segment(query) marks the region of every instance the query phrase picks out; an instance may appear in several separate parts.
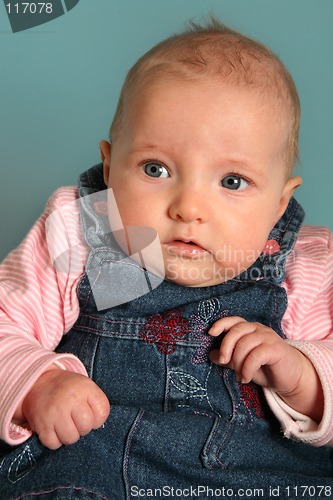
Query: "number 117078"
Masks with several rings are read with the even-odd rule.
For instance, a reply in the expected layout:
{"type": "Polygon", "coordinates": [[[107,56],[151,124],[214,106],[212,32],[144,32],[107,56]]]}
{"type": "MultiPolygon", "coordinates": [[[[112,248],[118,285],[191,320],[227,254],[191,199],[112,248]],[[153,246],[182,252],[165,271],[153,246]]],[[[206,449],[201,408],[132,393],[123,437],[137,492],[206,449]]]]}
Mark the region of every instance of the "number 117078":
{"type": "Polygon", "coordinates": [[[35,2],[23,2],[21,3],[10,3],[6,4],[6,9],[7,7],[8,14],[39,14],[43,13],[52,14],[52,3],[48,2],[49,3],[35,2]]]}
{"type": "Polygon", "coordinates": [[[332,487],[330,486],[288,486],[285,487],[286,495],[291,498],[304,498],[308,499],[311,498],[315,498],[315,499],[328,497],[331,498],[332,494],[332,487]]]}

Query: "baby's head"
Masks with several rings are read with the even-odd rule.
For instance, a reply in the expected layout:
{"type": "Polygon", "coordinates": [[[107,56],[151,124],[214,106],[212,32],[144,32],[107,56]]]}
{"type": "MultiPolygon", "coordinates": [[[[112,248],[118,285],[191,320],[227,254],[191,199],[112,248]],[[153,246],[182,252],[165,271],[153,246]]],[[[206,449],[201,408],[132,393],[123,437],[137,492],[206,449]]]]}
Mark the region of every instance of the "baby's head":
{"type": "MultiPolygon", "coordinates": [[[[284,212],[293,193],[302,180],[298,177],[291,177],[292,168],[298,156],[298,137],[300,110],[298,95],[291,77],[277,57],[262,45],[213,21],[205,29],[193,25],[191,30],[163,41],[142,57],[129,72],[124,84],[110,132],[110,143],[102,140],[101,147],[105,182],[113,191],[124,226],[149,226],[157,231],[161,244],[166,276],[170,280],[189,286],[205,286],[217,284],[235,276],[252,265],[264,249],[269,232],[284,212]]],[[[115,227],[114,214],[109,207],[110,227],[115,227]]]]}
{"type": "Polygon", "coordinates": [[[261,43],[229,28],[216,19],[212,19],[205,27],[192,23],[187,31],[167,38],[155,46],[141,57],[133,66],[128,73],[122,88],[116,111],[110,128],[109,137],[112,144],[121,129],[126,108],[142,89],[159,79],[170,82],[171,86],[173,80],[192,81],[203,79],[214,79],[226,85],[244,87],[251,89],[256,92],[276,106],[272,112],[277,114],[276,119],[281,119],[281,114],[286,121],[286,126],[289,131],[285,154],[285,161],[288,174],[292,172],[295,162],[299,159],[298,141],[300,121],[300,103],[298,93],[291,75],[277,56],[267,47],[261,43]]]}

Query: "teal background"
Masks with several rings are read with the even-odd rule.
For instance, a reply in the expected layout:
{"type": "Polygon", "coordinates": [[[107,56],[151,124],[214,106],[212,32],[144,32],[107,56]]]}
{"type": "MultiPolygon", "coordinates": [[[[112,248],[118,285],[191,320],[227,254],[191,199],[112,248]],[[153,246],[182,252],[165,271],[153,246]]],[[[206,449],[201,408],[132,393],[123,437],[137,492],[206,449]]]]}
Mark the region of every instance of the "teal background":
{"type": "Polygon", "coordinates": [[[182,28],[187,19],[202,21],[211,13],[218,15],[224,22],[268,44],[282,59],[291,72],[298,88],[302,104],[301,149],[301,166],[297,171],[305,181],[296,196],[307,211],[306,223],[326,225],[333,229],[332,197],[333,179],[332,149],[333,129],[333,0],[80,0],[79,4],[67,14],[39,27],[12,34],[4,5],[0,3],[0,170],[0,260],[19,243],[43,209],[47,199],[58,186],[75,183],[79,173],[99,161],[99,140],[106,138],[125,73],[141,54],[162,38],[182,28]]]}

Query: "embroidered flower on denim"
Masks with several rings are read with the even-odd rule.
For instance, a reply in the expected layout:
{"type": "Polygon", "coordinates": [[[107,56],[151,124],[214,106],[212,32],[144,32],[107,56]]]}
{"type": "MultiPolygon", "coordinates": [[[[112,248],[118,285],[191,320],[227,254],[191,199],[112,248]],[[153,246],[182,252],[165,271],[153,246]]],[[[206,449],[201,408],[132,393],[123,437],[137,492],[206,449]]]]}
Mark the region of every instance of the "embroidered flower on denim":
{"type": "Polygon", "coordinates": [[[263,254],[266,255],[272,255],[280,251],[280,247],[279,243],[275,240],[274,239],[271,239],[267,240],[266,244],[263,250],[263,254]]]}
{"type": "Polygon", "coordinates": [[[260,418],[264,418],[264,413],[261,402],[260,397],[259,389],[257,385],[251,382],[247,384],[243,384],[239,383],[239,387],[241,395],[241,399],[244,405],[249,409],[254,409],[256,415],[260,418]]]}
{"type": "Polygon", "coordinates": [[[150,316],[140,331],[140,335],[143,341],[147,343],[157,343],[157,347],[159,351],[166,355],[171,354],[176,350],[177,342],[190,332],[191,326],[190,322],[182,316],[182,311],[173,309],[163,314],[155,314],[150,316]]]}
{"type": "Polygon", "coordinates": [[[190,318],[191,320],[192,339],[201,343],[192,357],[192,364],[199,364],[208,361],[208,354],[216,341],[216,338],[209,336],[207,332],[214,321],[229,314],[227,310],[220,312],[220,301],[216,298],[211,298],[200,302],[198,306],[198,315],[192,314],[190,318]]]}

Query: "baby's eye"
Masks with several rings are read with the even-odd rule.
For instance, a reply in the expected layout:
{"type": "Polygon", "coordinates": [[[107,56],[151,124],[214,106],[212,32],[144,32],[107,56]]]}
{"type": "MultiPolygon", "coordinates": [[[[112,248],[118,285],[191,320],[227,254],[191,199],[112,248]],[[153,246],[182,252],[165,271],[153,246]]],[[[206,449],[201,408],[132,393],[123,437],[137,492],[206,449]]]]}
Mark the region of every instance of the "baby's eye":
{"type": "Polygon", "coordinates": [[[165,166],[159,163],[155,162],[147,162],[142,166],[144,173],[150,177],[159,178],[164,178],[169,177],[169,173],[165,166]]]}
{"type": "Polygon", "coordinates": [[[221,185],[225,188],[232,190],[242,190],[249,186],[249,182],[247,181],[243,178],[237,175],[229,175],[227,176],[221,180],[221,185]]]}

